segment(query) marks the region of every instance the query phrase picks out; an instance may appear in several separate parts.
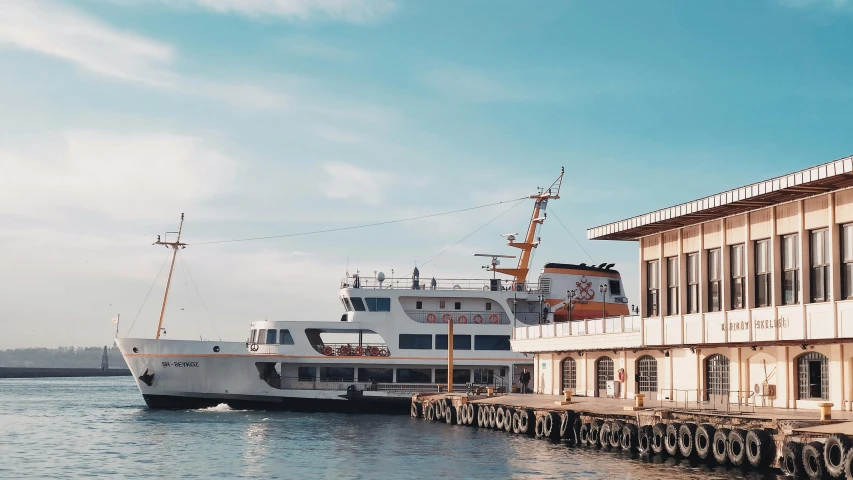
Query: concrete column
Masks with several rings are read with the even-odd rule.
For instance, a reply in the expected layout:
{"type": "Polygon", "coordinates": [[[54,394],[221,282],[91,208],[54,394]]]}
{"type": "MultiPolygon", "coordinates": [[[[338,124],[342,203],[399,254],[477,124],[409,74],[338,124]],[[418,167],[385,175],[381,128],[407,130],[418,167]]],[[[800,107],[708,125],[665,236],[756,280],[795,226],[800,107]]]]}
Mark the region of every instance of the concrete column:
{"type": "MultiPolygon", "coordinates": [[[[838,379],[843,378],[842,357],[842,348],[841,344],[830,344],[828,372],[830,379],[838,379]]],[[[843,404],[843,386],[842,382],[834,382],[829,380],[829,401],[835,404],[833,409],[840,410],[843,404]]]]}
{"type": "Polygon", "coordinates": [[[835,339],[839,337],[838,314],[836,301],[841,298],[840,265],[841,265],[840,232],[835,222],[835,209],[834,192],[828,195],[828,225],[827,234],[829,239],[830,269],[830,285],[827,286],[830,298],[832,309],[832,319],[835,339]]]}
{"type": "Polygon", "coordinates": [[[639,241],[639,264],[638,268],[639,280],[639,303],[638,301],[641,332],[641,343],[644,347],[647,344],[645,326],[645,320],[647,313],[647,299],[646,299],[648,283],[647,274],[647,270],[644,255],[643,237],[639,241]]]}
{"type": "Polygon", "coordinates": [[[727,313],[731,308],[731,257],[730,248],[727,244],[725,219],[720,220],[721,225],[720,236],[722,270],[721,297],[721,307],[724,317],[724,338],[727,343],[729,338],[727,313]]]}
{"type": "Polygon", "coordinates": [[[666,288],[667,282],[666,269],[663,244],[663,235],[659,234],[658,262],[659,294],[659,305],[658,312],[661,319],[660,324],[660,339],[665,340],[665,322],[663,321],[664,313],[666,312],[667,286],[666,288]]]}
{"type": "MultiPolygon", "coordinates": [[[[700,223],[699,230],[699,238],[698,242],[699,254],[699,282],[698,289],[699,293],[698,297],[699,309],[699,313],[708,312],[708,254],[704,247],[704,225],[700,223]]],[[[702,323],[704,332],[704,320],[702,323]]],[[[703,341],[704,339],[704,333],[703,334],[703,341]]]]}
{"type": "MultiPolygon", "coordinates": [[[[752,241],[749,214],[746,214],[746,222],[744,256],[745,268],[745,303],[745,309],[751,309],[755,307],[755,281],[754,276],[755,272],[754,257],[754,245],[752,241]]],[[[751,319],[751,313],[749,318],[751,319]]]]}
{"type": "Polygon", "coordinates": [[[686,256],[684,246],[683,228],[678,228],[678,256],[677,254],[679,275],[678,284],[678,311],[681,335],[680,344],[684,345],[685,333],[684,315],[686,312],[687,283],[686,268],[686,256]]]}
{"type": "Polygon", "coordinates": [[[808,233],[805,229],[805,218],[804,201],[801,200],[797,202],[798,208],[798,231],[800,243],[800,267],[801,275],[800,290],[801,299],[800,303],[801,307],[801,316],[803,324],[803,330],[804,338],[808,338],[807,318],[805,305],[809,302],[810,288],[810,277],[808,268],[809,264],[809,244],[808,233]]]}
{"type": "Polygon", "coordinates": [[[773,318],[778,318],[777,311],[777,307],[783,304],[782,291],[782,266],[781,243],[781,237],[777,236],[776,231],[776,207],[772,205],[770,219],[771,225],[770,229],[772,273],[773,271],[772,284],[771,304],[773,307],[773,318]]]}

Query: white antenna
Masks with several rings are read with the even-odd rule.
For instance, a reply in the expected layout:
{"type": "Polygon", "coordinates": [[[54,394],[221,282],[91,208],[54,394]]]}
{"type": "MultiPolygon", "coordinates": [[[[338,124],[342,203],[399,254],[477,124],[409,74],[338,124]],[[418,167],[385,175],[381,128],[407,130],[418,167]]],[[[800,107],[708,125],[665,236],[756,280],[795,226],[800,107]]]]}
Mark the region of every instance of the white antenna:
{"type": "Polygon", "coordinates": [[[481,257],[491,257],[491,264],[481,267],[485,269],[493,272],[493,278],[496,278],[496,273],[494,273],[496,268],[500,263],[499,258],[516,258],[516,256],[505,255],[493,254],[474,254],[474,256],[481,257]]]}

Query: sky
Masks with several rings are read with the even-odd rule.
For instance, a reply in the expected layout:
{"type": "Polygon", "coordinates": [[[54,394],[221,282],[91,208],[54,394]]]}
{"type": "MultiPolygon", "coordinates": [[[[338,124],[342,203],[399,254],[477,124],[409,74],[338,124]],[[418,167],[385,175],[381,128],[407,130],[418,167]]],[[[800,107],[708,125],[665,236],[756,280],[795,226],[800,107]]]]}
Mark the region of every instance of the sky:
{"type": "Polygon", "coordinates": [[[168,338],[243,340],[252,320],[338,320],[343,312],[337,292],[345,272],[407,276],[416,264],[426,277],[477,278],[487,275],[475,253],[517,254],[499,235],[525,231],[533,203],[514,202],[421,220],[330,233],[243,242],[205,243],[340,228],[486,205],[535,193],[567,169],[560,201],[552,201],[533,264],[536,273],[545,262],[617,264],[632,302],[638,295],[636,242],[586,241],[586,229],[853,154],[853,58],[850,54],[853,0],[662,1],[337,0],[0,0],[0,348],[111,344],[115,331],[109,318],[121,314],[120,336],[153,337],[165,283],[167,249],[150,245],[186,215],[183,240],[164,323],[168,338]]]}

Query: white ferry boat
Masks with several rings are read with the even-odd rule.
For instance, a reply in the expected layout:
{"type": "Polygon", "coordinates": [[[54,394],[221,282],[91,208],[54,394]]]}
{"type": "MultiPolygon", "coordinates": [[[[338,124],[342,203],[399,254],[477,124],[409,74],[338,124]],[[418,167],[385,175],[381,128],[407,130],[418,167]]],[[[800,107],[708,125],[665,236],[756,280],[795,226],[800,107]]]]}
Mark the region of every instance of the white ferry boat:
{"type": "MultiPolygon", "coordinates": [[[[246,342],[223,342],[160,339],[169,281],[155,339],[121,338],[115,339],[149,408],[200,408],[225,403],[234,408],[247,408],[340,411],[408,411],[411,392],[434,391],[450,382],[456,392],[491,386],[499,392],[509,390],[523,368],[534,368],[530,356],[510,351],[512,327],[596,316],[628,314],[628,308],[619,273],[609,265],[595,266],[547,263],[535,283],[527,283],[532,251],[539,245],[538,230],[545,220],[548,201],[558,199],[563,174],[549,187],[529,197],[534,201],[533,213],[524,239],[517,242],[514,234],[507,236],[509,246],[520,249],[517,267],[499,268],[499,255],[490,255],[492,279],[421,279],[417,267],[409,279],[349,276],[342,280],[338,296],[345,311],[339,321],[252,321],[246,342]],[[566,308],[565,293],[574,288],[577,296],[572,313],[566,308]],[[448,379],[448,342],[452,353],[452,379],[448,379]]],[[[182,247],[179,230],[176,242],[156,241],[173,249],[173,258],[182,247]]]]}

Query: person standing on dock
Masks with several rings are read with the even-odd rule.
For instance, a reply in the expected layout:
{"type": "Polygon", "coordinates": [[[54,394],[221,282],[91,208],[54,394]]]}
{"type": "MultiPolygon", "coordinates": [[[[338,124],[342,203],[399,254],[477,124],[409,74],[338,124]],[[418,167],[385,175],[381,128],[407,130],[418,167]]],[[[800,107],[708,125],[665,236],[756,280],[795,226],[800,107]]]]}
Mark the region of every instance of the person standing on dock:
{"type": "Polygon", "coordinates": [[[521,393],[524,394],[528,393],[529,389],[528,385],[530,381],[531,376],[527,369],[528,368],[524,368],[522,373],[520,375],[520,382],[522,387],[521,389],[521,393]]]}

